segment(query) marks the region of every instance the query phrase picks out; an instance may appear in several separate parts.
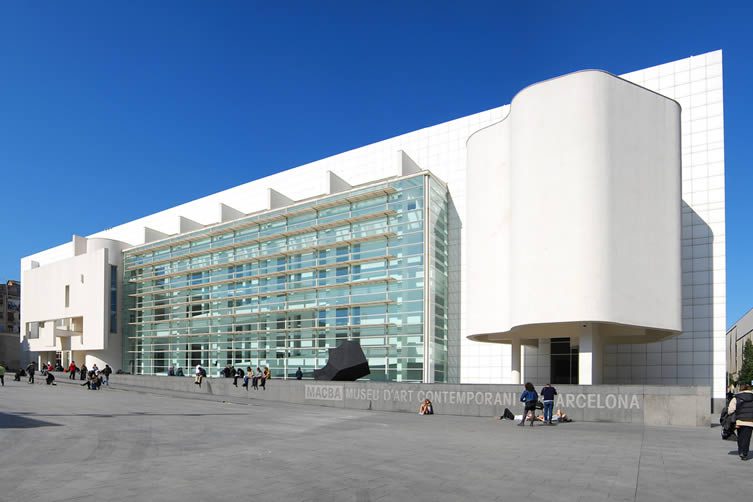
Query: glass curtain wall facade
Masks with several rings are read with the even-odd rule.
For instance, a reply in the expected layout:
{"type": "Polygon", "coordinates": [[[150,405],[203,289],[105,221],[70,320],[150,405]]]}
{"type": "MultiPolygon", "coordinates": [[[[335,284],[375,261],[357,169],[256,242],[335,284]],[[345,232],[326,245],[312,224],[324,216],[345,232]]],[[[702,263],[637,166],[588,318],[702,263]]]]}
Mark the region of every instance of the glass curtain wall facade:
{"type": "Polygon", "coordinates": [[[447,372],[447,187],[425,172],[237,219],[124,251],[125,316],[124,367],[135,374],[164,374],[171,365],[187,370],[201,363],[214,376],[229,364],[239,367],[269,367],[274,378],[293,378],[299,366],[307,377],[327,362],[329,350],[344,340],[359,341],[371,366],[370,380],[414,382],[445,381],[447,372]]]}

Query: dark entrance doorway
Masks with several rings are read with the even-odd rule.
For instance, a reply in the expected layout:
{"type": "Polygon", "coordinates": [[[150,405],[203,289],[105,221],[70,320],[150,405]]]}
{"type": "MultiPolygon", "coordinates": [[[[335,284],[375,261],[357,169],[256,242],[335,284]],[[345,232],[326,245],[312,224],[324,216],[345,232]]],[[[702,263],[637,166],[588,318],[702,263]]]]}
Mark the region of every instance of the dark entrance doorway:
{"type": "Polygon", "coordinates": [[[578,384],[578,358],[579,352],[577,347],[571,347],[571,338],[553,338],[550,343],[551,355],[550,366],[551,384],[578,384]]]}

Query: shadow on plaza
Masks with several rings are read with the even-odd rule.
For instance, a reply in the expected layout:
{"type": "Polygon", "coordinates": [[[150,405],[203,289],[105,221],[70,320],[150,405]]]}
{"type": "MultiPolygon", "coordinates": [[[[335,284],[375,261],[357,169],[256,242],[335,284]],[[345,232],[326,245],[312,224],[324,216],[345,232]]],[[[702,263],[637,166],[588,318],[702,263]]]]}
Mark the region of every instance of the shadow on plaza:
{"type": "MultiPolygon", "coordinates": [[[[131,412],[127,413],[110,414],[108,413],[25,413],[29,416],[56,417],[78,417],[107,418],[138,416],[173,417],[194,417],[217,416],[247,416],[247,413],[169,413],[147,412],[131,412]]],[[[0,413],[0,422],[4,414],[0,413]]],[[[0,428],[3,428],[2,424],[0,424],[0,428]]],[[[51,425],[60,425],[58,424],[48,424],[51,425]]]]}
{"type": "Polygon", "coordinates": [[[60,426],[61,424],[54,423],[27,417],[26,416],[10,414],[0,412],[0,429],[15,429],[32,428],[54,426],[60,426]]]}

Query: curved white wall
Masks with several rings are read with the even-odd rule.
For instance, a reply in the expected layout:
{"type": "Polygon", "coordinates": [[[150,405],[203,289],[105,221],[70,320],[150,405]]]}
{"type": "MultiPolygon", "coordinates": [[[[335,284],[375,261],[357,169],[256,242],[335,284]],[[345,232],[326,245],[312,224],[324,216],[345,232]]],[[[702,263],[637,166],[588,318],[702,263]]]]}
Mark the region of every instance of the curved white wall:
{"type": "Polygon", "coordinates": [[[122,258],[122,250],[131,246],[130,244],[120,241],[103,238],[86,238],[86,252],[91,253],[104,248],[108,249],[109,263],[112,265],[120,265],[122,258]]]}
{"type": "Polygon", "coordinates": [[[510,165],[508,153],[510,148],[509,118],[477,132],[468,140],[467,149],[469,173],[467,182],[469,215],[464,224],[468,241],[466,265],[468,281],[468,295],[467,304],[469,311],[468,321],[470,334],[499,332],[499,326],[511,326],[510,249],[511,202],[509,193],[510,165]]]}
{"type": "Polygon", "coordinates": [[[583,71],[541,83],[522,90],[512,102],[510,115],[501,123],[476,133],[468,142],[468,317],[470,335],[500,334],[536,324],[536,337],[547,336],[541,325],[590,321],[679,332],[681,328],[681,264],[680,109],[678,103],[602,71],[583,71]]]}

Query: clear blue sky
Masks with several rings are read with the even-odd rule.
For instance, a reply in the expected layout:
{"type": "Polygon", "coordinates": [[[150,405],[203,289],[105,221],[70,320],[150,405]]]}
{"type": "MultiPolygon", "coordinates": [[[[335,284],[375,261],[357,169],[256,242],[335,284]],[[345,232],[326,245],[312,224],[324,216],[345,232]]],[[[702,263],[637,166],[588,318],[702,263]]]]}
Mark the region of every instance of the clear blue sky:
{"type": "Polygon", "coordinates": [[[0,280],[19,277],[19,258],[70,240],[72,234],[85,235],[291,167],[409,131],[508,103],[517,90],[531,83],[582,68],[602,68],[618,74],[718,49],[724,49],[727,234],[728,325],[753,306],[753,272],[750,192],[753,187],[750,148],[753,105],[753,2],[692,1],[664,2],[476,2],[362,1],[238,2],[148,1],[108,2],[7,0],[0,2],[0,186],[3,201],[0,222],[0,280]]]}

